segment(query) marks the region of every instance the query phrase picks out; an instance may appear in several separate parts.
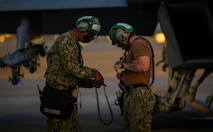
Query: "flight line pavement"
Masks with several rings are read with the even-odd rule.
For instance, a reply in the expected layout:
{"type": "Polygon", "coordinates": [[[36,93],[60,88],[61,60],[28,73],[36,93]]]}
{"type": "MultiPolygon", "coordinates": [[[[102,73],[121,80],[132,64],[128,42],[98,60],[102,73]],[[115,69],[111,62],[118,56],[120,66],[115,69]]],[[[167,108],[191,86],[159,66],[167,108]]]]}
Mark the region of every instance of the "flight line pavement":
{"type": "MultiPolygon", "coordinates": [[[[115,91],[118,90],[118,80],[115,76],[115,71],[113,67],[114,62],[118,60],[123,53],[120,49],[111,45],[110,41],[103,37],[99,37],[97,40],[83,47],[83,56],[85,61],[85,65],[98,69],[104,75],[106,87],[105,86],[106,97],[104,93],[104,88],[97,89],[100,108],[101,119],[106,123],[112,123],[108,125],[101,122],[98,112],[97,96],[94,88],[90,89],[80,88],[80,92],[78,100],[79,114],[79,127],[82,132],[126,132],[123,119],[120,115],[120,108],[113,102],[116,100],[115,91]],[[107,104],[107,98],[109,101],[112,112],[111,116],[110,110],[107,104]]],[[[32,74],[24,68],[20,71],[24,73],[24,78],[22,78],[23,87],[14,86],[7,80],[11,73],[11,69],[8,68],[0,69],[0,132],[47,132],[46,119],[40,112],[39,109],[40,102],[37,87],[38,84],[41,88],[45,85],[45,80],[43,76],[46,68],[46,57],[40,59],[40,65],[37,72],[32,74]]],[[[167,114],[155,114],[153,121],[153,128],[152,132],[200,132],[200,130],[207,132],[213,132],[213,118],[205,113],[201,112],[190,105],[187,105],[185,109],[180,112],[176,112],[167,114]]],[[[155,67],[155,81],[153,85],[153,89],[156,93],[159,90],[167,90],[167,72],[162,72],[162,65],[155,67]]],[[[213,85],[212,75],[202,84],[197,97],[199,102],[205,102],[202,97],[212,92],[211,88],[213,85]]],[[[162,46],[154,42],[153,38],[149,38],[153,46],[155,55],[155,63],[161,60],[162,46]]],[[[11,51],[11,45],[0,45],[1,56],[11,51]]],[[[53,42],[52,36],[45,36],[46,44],[50,47],[53,42]]],[[[212,105],[209,111],[213,111],[212,105]]]]}

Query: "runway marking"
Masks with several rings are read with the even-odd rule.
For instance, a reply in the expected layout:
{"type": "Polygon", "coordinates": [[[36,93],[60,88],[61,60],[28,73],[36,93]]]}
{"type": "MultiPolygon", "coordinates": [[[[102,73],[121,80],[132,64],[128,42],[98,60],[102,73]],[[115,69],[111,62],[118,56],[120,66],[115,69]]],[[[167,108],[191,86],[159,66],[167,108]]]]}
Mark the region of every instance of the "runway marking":
{"type": "MultiPolygon", "coordinates": [[[[195,102],[189,102],[185,100],[187,104],[188,104],[200,111],[208,115],[209,116],[213,117],[213,112],[208,109],[200,104],[194,101],[195,102]]],[[[152,89],[153,91],[154,92],[165,95],[167,92],[166,90],[153,87],[152,89]]]]}

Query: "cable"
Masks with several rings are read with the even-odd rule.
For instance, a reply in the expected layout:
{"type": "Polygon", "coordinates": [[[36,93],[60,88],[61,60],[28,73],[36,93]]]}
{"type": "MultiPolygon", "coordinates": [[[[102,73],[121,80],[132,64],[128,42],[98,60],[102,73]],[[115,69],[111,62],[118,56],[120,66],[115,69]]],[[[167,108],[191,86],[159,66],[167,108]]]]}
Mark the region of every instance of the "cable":
{"type": "Polygon", "coordinates": [[[99,119],[104,125],[108,125],[112,124],[113,120],[113,114],[109,101],[107,94],[106,96],[105,84],[104,86],[104,93],[108,107],[109,107],[110,113],[111,118],[109,122],[105,122],[102,118],[100,110],[100,106],[99,102],[100,104],[99,100],[97,88],[95,88],[96,93],[97,105],[99,119]]]}

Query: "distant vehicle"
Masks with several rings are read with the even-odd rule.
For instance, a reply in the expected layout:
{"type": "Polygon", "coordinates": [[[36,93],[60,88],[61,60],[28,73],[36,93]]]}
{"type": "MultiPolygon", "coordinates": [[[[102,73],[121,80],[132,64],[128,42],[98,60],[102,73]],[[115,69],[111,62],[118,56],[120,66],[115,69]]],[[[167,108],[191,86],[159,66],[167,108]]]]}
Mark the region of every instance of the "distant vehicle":
{"type": "Polygon", "coordinates": [[[28,48],[20,49],[19,49],[15,51],[11,54],[6,55],[2,58],[0,60],[0,67],[3,68],[7,67],[11,68],[12,72],[12,75],[9,79],[13,85],[21,85],[21,78],[25,76],[24,75],[20,73],[20,70],[21,66],[28,68],[30,73],[34,73],[37,69],[38,66],[40,66],[39,60],[39,56],[43,57],[46,56],[46,48],[43,43],[41,44],[33,44],[29,43],[27,47],[28,48]]]}

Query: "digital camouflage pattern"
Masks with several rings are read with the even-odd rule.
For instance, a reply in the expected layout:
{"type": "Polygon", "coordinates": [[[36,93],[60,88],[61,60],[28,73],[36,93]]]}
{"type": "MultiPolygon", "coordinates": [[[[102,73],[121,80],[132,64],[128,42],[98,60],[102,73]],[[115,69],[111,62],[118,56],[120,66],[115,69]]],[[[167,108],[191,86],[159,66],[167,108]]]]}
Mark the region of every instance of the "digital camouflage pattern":
{"type": "Polygon", "coordinates": [[[128,128],[128,132],[151,132],[151,124],[153,116],[153,112],[155,101],[155,96],[150,87],[143,87],[141,88],[130,88],[130,92],[128,96],[124,98],[124,103],[123,108],[124,112],[123,115],[125,123],[128,128]]]}
{"type": "MultiPolygon", "coordinates": [[[[78,91],[76,85],[79,84],[79,80],[82,79],[91,79],[94,77],[96,70],[88,67],[84,66],[83,58],[81,53],[82,47],[79,43],[74,40],[73,35],[70,31],[69,32],[63,33],[55,42],[49,50],[47,56],[47,69],[45,75],[46,80],[46,84],[52,87],[57,89],[64,90],[71,89],[72,94],[76,99],[78,96],[78,91]]],[[[78,124],[78,118],[77,120],[78,115],[77,106],[76,106],[69,120],[58,119],[48,118],[47,120],[49,132],[77,132],[78,124]]]]}
{"type": "Polygon", "coordinates": [[[77,42],[73,39],[73,36],[71,32],[66,32],[60,36],[52,46],[48,52],[47,57],[47,63],[48,67],[45,74],[47,84],[51,86],[58,89],[68,89],[68,87],[74,87],[78,84],[78,79],[84,79],[88,78],[91,79],[95,74],[95,69],[92,69],[87,67],[83,65],[84,63],[82,58],[82,54],[80,53],[82,49],[82,46],[77,42]]]}
{"type": "Polygon", "coordinates": [[[68,120],[56,119],[52,118],[48,118],[47,120],[48,128],[48,132],[79,132],[78,127],[78,118],[77,105],[75,105],[75,106],[72,113],[71,118],[68,120]]]}

